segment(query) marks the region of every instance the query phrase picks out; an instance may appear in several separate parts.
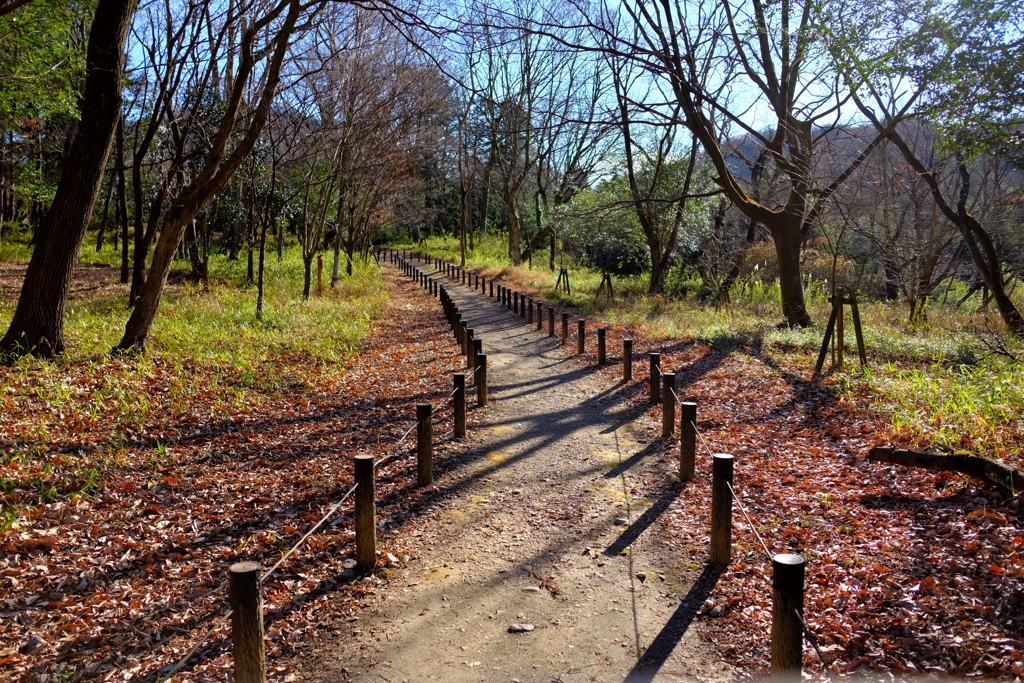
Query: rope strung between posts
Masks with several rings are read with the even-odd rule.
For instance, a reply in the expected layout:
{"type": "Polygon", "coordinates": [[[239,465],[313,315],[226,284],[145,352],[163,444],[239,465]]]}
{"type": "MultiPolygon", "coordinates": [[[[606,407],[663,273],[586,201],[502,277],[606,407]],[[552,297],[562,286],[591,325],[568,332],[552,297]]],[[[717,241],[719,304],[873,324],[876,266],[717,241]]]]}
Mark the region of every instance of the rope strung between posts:
{"type": "Polygon", "coordinates": [[[750,518],[735,492],[731,484],[727,480],[726,484],[732,494],[733,500],[736,503],[751,529],[760,543],[770,563],[773,561],[773,557],[767,546],[750,518]]]}
{"type": "Polygon", "coordinates": [[[801,625],[805,637],[812,646],[816,653],[823,668],[828,676],[829,680],[835,683],[835,680],[832,674],[831,666],[824,658],[814,635],[807,626],[802,617],[800,611],[794,608],[794,612],[801,625]]]}
{"type": "MultiPolygon", "coordinates": [[[[712,451],[703,436],[701,432],[694,422],[690,421],[692,427],[707,451],[709,456],[713,455],[712,451]]],[[[679,407],[682,408],[682,403],[674,389],[670,389],[671,393],[679,407]]]]}

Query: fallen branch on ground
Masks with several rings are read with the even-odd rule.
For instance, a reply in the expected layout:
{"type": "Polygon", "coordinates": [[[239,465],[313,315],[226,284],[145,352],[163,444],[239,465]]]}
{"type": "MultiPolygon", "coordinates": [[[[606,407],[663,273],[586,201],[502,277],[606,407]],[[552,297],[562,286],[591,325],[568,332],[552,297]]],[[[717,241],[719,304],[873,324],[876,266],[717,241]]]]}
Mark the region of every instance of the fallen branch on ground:
{"type": "Polygon", "coordinates": [[[994,460],[960,451],[950,455],[944,455],[882,447],[874,447],[869,451],[868,460],[941,471],[960,472],[993,484],[1015,495],[1024,491],[1024,475],[1015,469],[994,460]]]}

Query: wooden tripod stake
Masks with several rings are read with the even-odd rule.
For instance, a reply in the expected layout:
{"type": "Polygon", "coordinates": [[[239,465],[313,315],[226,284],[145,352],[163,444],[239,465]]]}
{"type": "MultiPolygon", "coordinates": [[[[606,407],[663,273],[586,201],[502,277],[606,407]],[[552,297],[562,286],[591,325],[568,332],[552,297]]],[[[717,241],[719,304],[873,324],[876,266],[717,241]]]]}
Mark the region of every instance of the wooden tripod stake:
{"type": "Polygon", "coordinates": [[[844,306],[849,304],[856,338],[858,353],[862,368],[866,367],[866,353],[859,313],[858,305],[855,293],[846,293],[840,288],[832,299],[832,310],[814,372],[815,376],[821,372],[832,341],[834,336],[835,344],[833,351],[833,367],[842,368],[844,361],[844,306]]]}

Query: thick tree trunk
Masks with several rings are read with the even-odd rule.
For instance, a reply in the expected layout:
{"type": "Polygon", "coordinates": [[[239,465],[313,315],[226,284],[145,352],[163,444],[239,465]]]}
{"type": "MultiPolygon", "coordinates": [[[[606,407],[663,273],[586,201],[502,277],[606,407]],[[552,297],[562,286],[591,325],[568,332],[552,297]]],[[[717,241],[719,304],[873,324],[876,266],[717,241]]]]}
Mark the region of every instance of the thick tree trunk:
{"type": "Polygon", "coordinates": [[[801,240],[799,221],[792,225],[770,226],[770,231],[775,245],[779,269],[781,297],[783,312],[787,324],[791,327],[805,327],[811,325],[812,321],[805,307],[800,264],[801,240]]]}
{"type": "Polygon", "coordinates": [[[86,62],[86,73],[81,122],[71,147],[69,162],[63,166],[58,188],[44,228],[31,258],[15,312],[6,334],[0,342],[0,353],[18,356],[28,353],[50,356],[64,351],[63,322],[72,275],[99,190],[120,112],[124,46],[136,5],[136,0],[99,0],[91,27],[86,62]]]}
{"type": "Polygon", "coordinates": [[[520,224],[518,213],[515,204],[515,200],[516,190],[507,186],[503,196],[504,206],[509,225],[508,232],[508,252],[513,265],[518,266],[522,265],[522,260],[520,240],[520,224]]]}

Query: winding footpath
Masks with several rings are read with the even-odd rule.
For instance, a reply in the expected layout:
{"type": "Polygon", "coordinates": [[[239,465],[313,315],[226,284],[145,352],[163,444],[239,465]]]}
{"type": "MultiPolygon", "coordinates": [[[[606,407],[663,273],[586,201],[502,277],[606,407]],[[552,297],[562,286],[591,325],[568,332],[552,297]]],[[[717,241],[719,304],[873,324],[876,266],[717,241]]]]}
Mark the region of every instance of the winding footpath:
{"type": "MultiPolygon", "coordinates": [[[[621,383],[621,356],[610,348],[608,369],[574,357],[574,339],[566,346],[531,325],[493,299],[458,284],[422,264],[423,272],[442,283],[482,343],[488,358],[489,406],[477,408],[473,389],[469,393],[469,434],[457,454],[436,461],[435,496],[428,510],[400,531],[412,557],[386,584],[373,584],[379,597],[325,647],[301,664],[299,681],[530,681],[645,681],[712,680],[731,676],[699,634],[707,622],[697,615],[718,576],[672,550],[663,531],[663,514],[682,489],[671,481],[677,464],[658,445],[650,426],[635,422],[638,413],[623,400],[626,394],[643,390],[643,383],[621,383]]],[[[406,277],[388,265],[389,278],[406,277]]],[[[424,298],[413,305],[440,305],[424,298]]]]}

